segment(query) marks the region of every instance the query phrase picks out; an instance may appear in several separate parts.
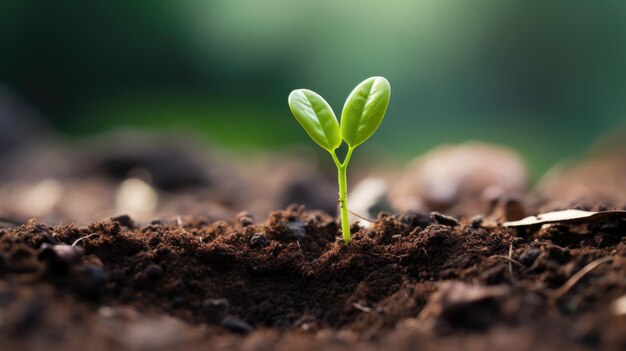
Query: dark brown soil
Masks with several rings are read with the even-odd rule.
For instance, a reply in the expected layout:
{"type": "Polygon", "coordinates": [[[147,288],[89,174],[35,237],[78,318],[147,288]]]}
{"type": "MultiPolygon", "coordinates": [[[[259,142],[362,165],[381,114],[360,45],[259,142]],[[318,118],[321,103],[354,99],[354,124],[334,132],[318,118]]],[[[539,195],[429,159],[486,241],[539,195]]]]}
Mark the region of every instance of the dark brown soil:
{"type": "Polygon", "coordinates": [[[626,294],[626,220],[614,220],[573,227],[556,225],[531,233],[465,219],[455,223],[438,224],[424,214],[381,215],[371,230],[353,226],[353,241],[349,246],[338,240],[338,222],[325,213],[292,206],[286,210],[273,212],[261,223],[243,213],[231,221],[211,222],[204,218],[177,218],[134,229],[130,218],[118,218],[80,228],[72,225],[53,227],[35,223],[0,229],[0,350],[100,350],[104,349],[165,350],[210,350],[233,349],[256,350],[345,350],[349,349],[442,350],[545,350],[626,349],[626,316],[616,314],[612,302],[626,294]],[[604,261],[566,289],[574,274],[598,258],[604,261]]]}

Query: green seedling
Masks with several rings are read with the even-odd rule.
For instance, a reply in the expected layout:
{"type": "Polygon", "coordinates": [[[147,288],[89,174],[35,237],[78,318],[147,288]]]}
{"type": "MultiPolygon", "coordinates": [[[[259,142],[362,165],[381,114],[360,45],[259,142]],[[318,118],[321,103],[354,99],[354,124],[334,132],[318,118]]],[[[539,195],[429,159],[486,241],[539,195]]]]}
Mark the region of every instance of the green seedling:
{"type": "Polygon", "coordinates": [[[296,119],[313,140],[323,148],[329,152],[338,170],[339,198],[339,203],[341,211],[341,222],[343,237],[346,244],[350,242],[351,237],[348,219],[347,190],[347,167],[355,148],[364,142],[376,131],[383,119],[390,99],[390,84],[384,77],[372,77],[360,83],[351,93],[346,100],[343,108],[340,125],[330,105],[319,95],[311,90],[299,89],[292,91],[288,99],[289,106],[296,119]],[[336,150],[343,142],[347,143],[348,151],[342,163],[337,156],[336,150]]]}

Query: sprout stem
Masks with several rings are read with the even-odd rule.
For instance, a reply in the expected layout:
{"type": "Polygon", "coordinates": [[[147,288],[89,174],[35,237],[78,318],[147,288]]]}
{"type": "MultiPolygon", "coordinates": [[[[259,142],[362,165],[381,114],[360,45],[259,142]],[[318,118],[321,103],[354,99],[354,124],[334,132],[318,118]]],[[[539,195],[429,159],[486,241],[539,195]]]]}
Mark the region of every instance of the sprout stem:
{"type": "Polygon", "coordinates": [[[339,201],[341,213],[341,222],[343,237],[346,244],[350,243],[350,231],[348,219],[347,194],[347,182],[346,167],[341,166],[338,170],[339,192],[339,201]]]}
{"type": "Polygon", "coordinates": [[[348,215],[347,192],[347,167],[352,155],[354,148],[350,146],[343,163],[340,163],[334,149],[331,153],[331,155],[334,161],[338,171],[339,195],[339,202],[341,214],[341,222],[343,238],[346,244],[350,243],[351,237],[348,215]]]}

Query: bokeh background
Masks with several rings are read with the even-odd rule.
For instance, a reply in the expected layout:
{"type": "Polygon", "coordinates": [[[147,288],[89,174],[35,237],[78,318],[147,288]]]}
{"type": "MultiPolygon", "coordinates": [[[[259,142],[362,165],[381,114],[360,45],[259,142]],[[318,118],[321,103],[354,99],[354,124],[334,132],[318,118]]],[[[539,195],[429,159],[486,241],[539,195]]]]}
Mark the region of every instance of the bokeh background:
{"type": "Polygon", "coordinates": [[[238,150],[279,149],[297,143],[316,149],[290,115],[285,99],[292,89],[306,87],[323,94],[339,114],[344,99],[355,84],[372,75],[385,75],[393,85],[392,101],[382,128],[362,149],[403,162],[438,144],[476,139],[507,145],[523,153],[535,178],[558,160],[577,157],[600,135],[624,125],[626,113],[626,1],[560,2],[526,1],[428,1],[406,0],[372,1],[217,0],[83,1],[4,0],[0,4],[0,83],[39,111],[57,131],[77,139],[121,127],[180,130],[238,150]]]}

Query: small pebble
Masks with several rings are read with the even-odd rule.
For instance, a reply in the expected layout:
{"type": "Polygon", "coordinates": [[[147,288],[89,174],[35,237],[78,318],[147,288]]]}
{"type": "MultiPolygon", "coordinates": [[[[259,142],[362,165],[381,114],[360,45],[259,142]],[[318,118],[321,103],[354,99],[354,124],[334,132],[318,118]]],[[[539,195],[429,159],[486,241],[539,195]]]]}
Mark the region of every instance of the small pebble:
{"type": "Polygon", "coordinates": [[[162,225],[163,223],[164,222],[160,219],[154,219],[149,222],[149,225],[157,226],[158,225],[162,225]]]}
{"type": "Polygon", "coordinates": [[[104,290],[108,281],[108,276],[106,272],[100,267],[90,264],[86,264],[86,265],[79,267],[77,271],[76,281],[77,287],[80,291],[87,295],[97,296],[101,294],[104,290]]]}
{"type": "Polygon", "coordinates": [[[483,216],[481,215],[477,215],[472,218],[472,220],[471,224],[472,228],[477,229],[482,225],[483,221],[483,216]]]}
{"type": "Polygon", "coordinates": [[[224,328],[233,332],[244,334],[247,334],[253,331],[253,327],[246,322],[236,317],[229,315],[222,319],[220,325],[224,328]]]}
{"type": "Polygon", "coordinates": [[[83,250],[77,246],[73,246],[62,244],[54,245],[45,243],[40,246],[38,257],[40,259],[48,262],[54,264],[70,265],[79,261],[83,254],[83,250]]]}
{"type": "Polygon", "coordinates": [[[43,224],[37,223],[35,224],[34,224],[31,230],[32,233],[44,233],[48,232],[48,227],[43,224]]]}
{"type": "Polygon", "coordinates": [[[438,223],[444,225],[454,227],[459,225],[459,224],[458,220],[452,217],[444,215],[438,212],[434,211],[430,213],[430,218],[434,220],[438,223]]]}
{"type": "Polygon", "coordinates": [[[263,247],[268,246],[270,242],[268,238],[262,233],[257,233],[252,236],[252,237],[250,241],[250,246],[253,247],[263,247]]]}
{"type": "Polygon", "coordinates": [[[123,215],[115,216],[110,219],[117,222],[121,225],[128,228],[133,228],[134,226],[134,222],[132,218],[128,215],[126,214],[121,214],[123,215]]]}
{"type": "Polygon", "coordinates": [[[252,214],[248,211],[241,211],[243,212],[239,212],[236,216],[236,218],[243,227],[246,227],[251,225],[254,223],[254,219],[252,214]]]}
{"type": "Polygon", "coordinates": [[[156,250],[156,253],[159,258],[163,258],[167,256],[171,253],[171,250],[169,248],[165,247],[161,247],[156,250]]]}
{"type": "Polygon", "coordinates": [[[210,298],[203,301],[202,306],[203,311],[209,321],[213,321],[216,322],[221,320],[228,314],[230,307],[228,300],[224,298],[210,298]]]}
{"type": "Polygon", "coordinates": [[[294,236],[301,238],[306,236],[305,224],[301,221],[300,220],[296,220],[294,221],[290,221],[286,223],[286,225],[294,236]]]}
{"type": "Polygon", "coordinates": [[[540,248],[534,247],[527,249],[520,257],[520,261],[526,266],[531,266],[539,256],[541,252],[540,248]]]}
{"type": "Polygon", "coordinates": [[[152,281],[156,281],[161,279],[163,275],[163,269],[158,265],[154,264],[147,266],[144,272],[146,278],[152,281]]]}
{"type": "Polygon", "coordinates": [[[400,234],[395,234],[397,235],[394,235],[393,234],[392,239],[397,240],[401,239],[402,237],[402,235],[400,234]]]}

